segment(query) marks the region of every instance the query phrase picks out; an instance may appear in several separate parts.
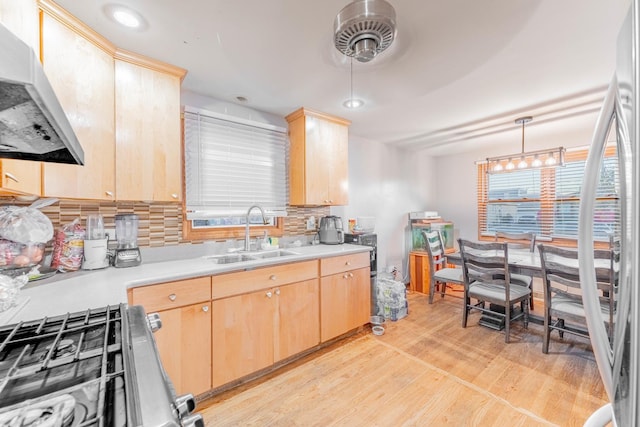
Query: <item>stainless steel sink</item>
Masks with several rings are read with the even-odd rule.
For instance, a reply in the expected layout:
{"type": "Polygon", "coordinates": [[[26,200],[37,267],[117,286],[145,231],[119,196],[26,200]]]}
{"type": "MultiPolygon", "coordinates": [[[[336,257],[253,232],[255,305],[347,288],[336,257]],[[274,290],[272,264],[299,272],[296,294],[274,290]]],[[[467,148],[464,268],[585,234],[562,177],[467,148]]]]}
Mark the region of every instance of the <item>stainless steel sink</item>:
{"type": "Polygon", "coordinates": [[[298,255],[295,251],[279,250],[271,250],[254,252],[244,253],[238,253],[206,256],[205,258],[216,264],[227,264],[248,261],[254,261],[263,259],[267,259],[291,255],[298,255]]]}
{"type": "Polygon", "coordinates": [[[286,256],[294,255],[298,255],[298,253],[291,251],[283,250],[277,249],[279,250],[269,250],[256,252],[252,252],[246,255],[260,259],[272,258],[286,256]]]}
{"type": "Polygon", "coordinates": [[[224,255],[208,256],[206,258],[216,264],[225,264],[236,263],[246,261],[253,261],[257,259],[246,254],[226,254],[224,255]]]}

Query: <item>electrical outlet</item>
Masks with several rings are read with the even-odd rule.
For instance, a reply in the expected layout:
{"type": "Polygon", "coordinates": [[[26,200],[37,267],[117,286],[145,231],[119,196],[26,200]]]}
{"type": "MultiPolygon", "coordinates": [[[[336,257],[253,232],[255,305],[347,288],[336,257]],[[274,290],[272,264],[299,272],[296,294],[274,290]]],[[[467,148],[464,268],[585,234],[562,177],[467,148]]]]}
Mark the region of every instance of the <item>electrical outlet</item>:
{"type": "Polygon", "coordinates": [[[105,233],[110,241],[115,241],[116,238],[115,229],[105,229],[105,233]]]}
{"type": "Polygon", "coordinates": [[[315,230],[316,228],[316,222],[315,217],[311,216],[313,217],[308,218],[306,222],[306,229],[309,230],[315,230]]]}

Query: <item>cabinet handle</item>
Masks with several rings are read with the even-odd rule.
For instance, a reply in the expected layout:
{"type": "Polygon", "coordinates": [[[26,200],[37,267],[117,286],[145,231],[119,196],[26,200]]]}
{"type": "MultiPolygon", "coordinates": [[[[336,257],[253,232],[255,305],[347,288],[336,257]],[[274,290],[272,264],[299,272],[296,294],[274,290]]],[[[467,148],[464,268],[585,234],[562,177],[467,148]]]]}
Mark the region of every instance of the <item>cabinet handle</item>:
{"type": "Polygon", "coordinates": [[[113,192],[111,191],[105,191],[105,195],[110,196],[108,197],[113,197],[113,192]]]}
{"type": "Polygon", "coordinates": [[[19,180],[12,174],[8,172],[5,172],[5,176],[9,179],[15,181],[13,182],[19,183],[19,180]]]}
{"type": "Polygon", "coordinates": [[[279,296],[281,292],[280,293],[280,289],[276,289],[275,292],[275,294],[279,296]]]}
{"type": "Polygon", "coordinates": [[[348,279],[349,277],[348,273],[345,273],[343,276],[344,279],[348,279]]]}
{"type": "Polygon", "coordinates": [[[273,281],[277,280],[277,276],[276,275],[272,275],[268,278],[273,281]]]}
{"type": "Polygon", "coordinates": [[[206,313],[207,312],[209,311],[209,307],[210,306],[206,305],[202,307],[202,311],[206,313]]]}
{"type": "Polygon", "coordinates": [[[176,294],[173,293],[168,296],[168,297],[170,301],[175,301],[177,297],[176,294]]]}
{"type": "Polygon", "coordinates": [[[354,277],[353,273],[349,273],[349,277],[352,278],[354,277]]]}
{"type": "Polygon", "coordinates": [[[172,193],[171,196],[173,199],[178,199],[178,194],[174,193],[172,193]]]}
{"type": "Polygon", "coordinates": [[[266,294],[267,297],[270,298],[272,297],[272,293],[271,291],[267,291],[266,294]]]}
{"type": "Polygon", "coordinates": [[[346,266],[350,266],[351,264],[351,262],[350,261],[346,261],[345,264],[346,266]]]}

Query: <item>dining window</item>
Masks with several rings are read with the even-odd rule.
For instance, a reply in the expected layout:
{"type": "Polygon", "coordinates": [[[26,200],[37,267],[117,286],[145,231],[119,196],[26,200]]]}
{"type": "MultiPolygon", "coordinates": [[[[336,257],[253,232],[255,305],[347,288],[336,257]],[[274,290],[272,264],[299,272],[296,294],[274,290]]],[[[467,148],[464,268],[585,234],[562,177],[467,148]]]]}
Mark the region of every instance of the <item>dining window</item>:
{"type": "MultiPolygon", "coordinates": [[[[514,233],[533,232],[540,238],[554,240],[559,239],[576,240],[578,233],[578,220],[581,188],[588,150],[566,152],[564,167],[509,171],[497,174],[487,174],[487,164],[478,164],[478,215],[480,237],[493,236],[497,231],[514,233]]],[[[600,167],[600,175],[594,212],[594,238],[598,241],[608,241],[610,237],[619,233],[620,221],[620,206],[619,202],[620,188],[618,164],[615,145],[606,148],[605,157],[600,167]]]]}

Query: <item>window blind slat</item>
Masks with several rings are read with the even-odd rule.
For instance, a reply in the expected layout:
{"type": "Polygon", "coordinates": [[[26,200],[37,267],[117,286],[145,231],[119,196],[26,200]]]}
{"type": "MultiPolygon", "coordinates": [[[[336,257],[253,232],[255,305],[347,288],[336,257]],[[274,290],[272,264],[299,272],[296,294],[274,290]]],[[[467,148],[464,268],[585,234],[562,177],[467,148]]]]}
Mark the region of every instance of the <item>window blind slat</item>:
{"type": "Polygon", "coordinates": [[[287,136],[285,130],[275,130],[252,125],[245,122],[241,123],[193,112],[186,111],[184,116],[185,136],[185,173],[186,203],[189,218],[206,218],[220,216],[244,214],[249,206],[258,204],[274,215],[286,214],[286,208],[288,197],[288,187],[286,163],[288,146],[287,136]]]}

